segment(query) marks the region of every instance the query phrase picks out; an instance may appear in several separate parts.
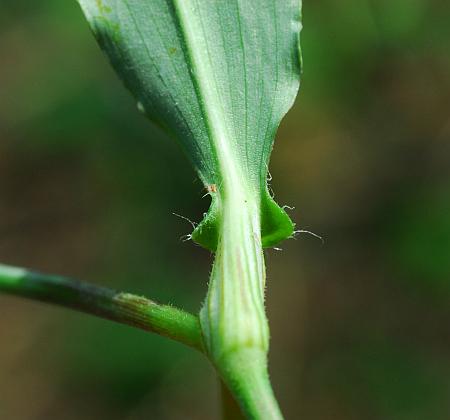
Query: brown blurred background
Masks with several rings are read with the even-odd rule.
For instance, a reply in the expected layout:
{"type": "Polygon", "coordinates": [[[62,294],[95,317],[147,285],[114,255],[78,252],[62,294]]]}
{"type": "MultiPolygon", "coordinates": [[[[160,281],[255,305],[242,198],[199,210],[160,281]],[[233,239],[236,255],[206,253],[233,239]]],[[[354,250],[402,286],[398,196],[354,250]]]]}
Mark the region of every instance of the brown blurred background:
{"type": "MultiPolygon", "coordinates": [[[[447,0],[305,0],[303,42],[305,69],[298,103],[282,123],[272,158],[273,187],[278,202],[296,207],[291,213],[298,226],[324,236],[325,244],[307,235],[283,243],[283,252],[268,250],[268,309],[272,330],[271,369],[275,390],[288,419],[327,420],[448,420],[450,414],[450,8],[447,0]]],[[[179,238],[190,231],[190,225],[172,215],[172,211],[198,221],[208,204],[201,186],[178,147],[137,113],[134,102],[116,78],[93,39],[75,1],[3,0],[0,5],[0,262],[67,275],[134,292],[197,311],[205,293],[211,258],[207,252],[179,238]]],[[[218,419],[218,393],[213,372],[201,356],[175,342],[66,310],[0,295],[0,420],[55,419],[218,419]]]]}

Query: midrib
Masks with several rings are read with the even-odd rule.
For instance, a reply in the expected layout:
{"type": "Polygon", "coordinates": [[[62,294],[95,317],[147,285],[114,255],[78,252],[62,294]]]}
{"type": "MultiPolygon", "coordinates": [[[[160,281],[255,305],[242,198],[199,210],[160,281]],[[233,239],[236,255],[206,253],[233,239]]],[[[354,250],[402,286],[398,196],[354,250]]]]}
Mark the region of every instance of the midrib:
{"type": "Polygon", "coordinates": [[[193,0],[173,0],[174,7],[178,15],[179,24],[185,38],[185,43],[191,62],[193,73],[197,85],[200,104],[209,131],[209,135],[219,164],[221,185],[217,186],[220,193],[238,198],[245,195],[244,178],[237,159],[236,153],[231,146],[231,140],[226,123],[227,120],[219,96],[218,89],[214,75],[210,56],[207,51],[207,43],[203,33],[200,16],[195,16],[193,0]]]}

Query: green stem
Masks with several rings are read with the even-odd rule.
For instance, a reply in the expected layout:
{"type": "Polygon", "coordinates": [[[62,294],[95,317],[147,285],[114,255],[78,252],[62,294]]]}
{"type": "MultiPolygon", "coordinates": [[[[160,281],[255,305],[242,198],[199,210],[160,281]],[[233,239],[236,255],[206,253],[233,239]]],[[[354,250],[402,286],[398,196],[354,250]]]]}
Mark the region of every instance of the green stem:
{"type": "Polygon", "coordinates": [[[267,371],[267,358],[269,335],[269,329],[264,307],[265,267],[261,242],[260,219],[260,209],[258,199],[250,193],[246,194],[235,187],[230,194],[221,193],[220,199],[221,221],[219,240],[206,301],[200,313],[200,320],[208,355],[216,367],[224,382],[236,399],[247,418],[262,420],[280,420],[282,416],[272,390],[267,371]]]}
{"type": "Polygon", "coordinates": [[[243,348],[230,355],[221,362],[222,366],[219,366],[222,376],[239,403],[243,412],[248,419],[261,420],[282,420],[283,417],[271,386],[267,368],[267,353],[254,348],[243,348]]]}
{"type": "Polygon", "coordinates": [[[32,272],[24,269],[7,266],[0,264],[0,291],[19,296],[67,307],[149,331],[171,338],[202,351],[203,343],[198,317],[167,305],[162,305],[143,297],[127,293],[116,292],[110,289],[63,277],[32,272]]]}

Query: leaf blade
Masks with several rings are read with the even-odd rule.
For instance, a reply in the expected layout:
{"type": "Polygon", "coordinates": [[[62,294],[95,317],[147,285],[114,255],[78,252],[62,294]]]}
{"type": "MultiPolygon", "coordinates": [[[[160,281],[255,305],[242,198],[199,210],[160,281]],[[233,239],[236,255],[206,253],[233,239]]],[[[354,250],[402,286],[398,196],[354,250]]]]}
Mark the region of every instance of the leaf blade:
{"type": "Polygon", "coordinates": [[[270,246],[292,233],[293,225],[285,212],[275,205],[267,191],[266,180],[269,159],[275,134],[282,117],[293,104],[300,82],[299,32],[300,34],[300,0],[286,0],[281,3],[276,0],[204,0],[78,0],[100,44],[125,84],[137,99],[147,116],[171,133],[180,142],[213,199],[209,214],[192,236],[195,240],[209,249],[215,250],[218,217],[217,191],[228,190],[228,195],[240,188],[261,200],[263,244],[270,246]],[[264,227],[264,220],[272,221],[264,227]]]}

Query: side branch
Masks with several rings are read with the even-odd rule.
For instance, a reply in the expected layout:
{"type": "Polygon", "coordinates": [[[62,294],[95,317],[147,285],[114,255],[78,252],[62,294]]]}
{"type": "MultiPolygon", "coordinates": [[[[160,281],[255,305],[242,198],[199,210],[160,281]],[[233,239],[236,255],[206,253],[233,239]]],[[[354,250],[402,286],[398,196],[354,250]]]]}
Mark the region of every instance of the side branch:
{"type": "Polygon", "coordinates": [[[174,307],[159,304],[146,298],[127,293],[116,292],[114,290],[59,276],[43,274],[0,264],[0,291],[19,296],[67,307],[149,331],[168,337],[197,349],[203,352],[203,343],[198,317],[174,307]]]}

